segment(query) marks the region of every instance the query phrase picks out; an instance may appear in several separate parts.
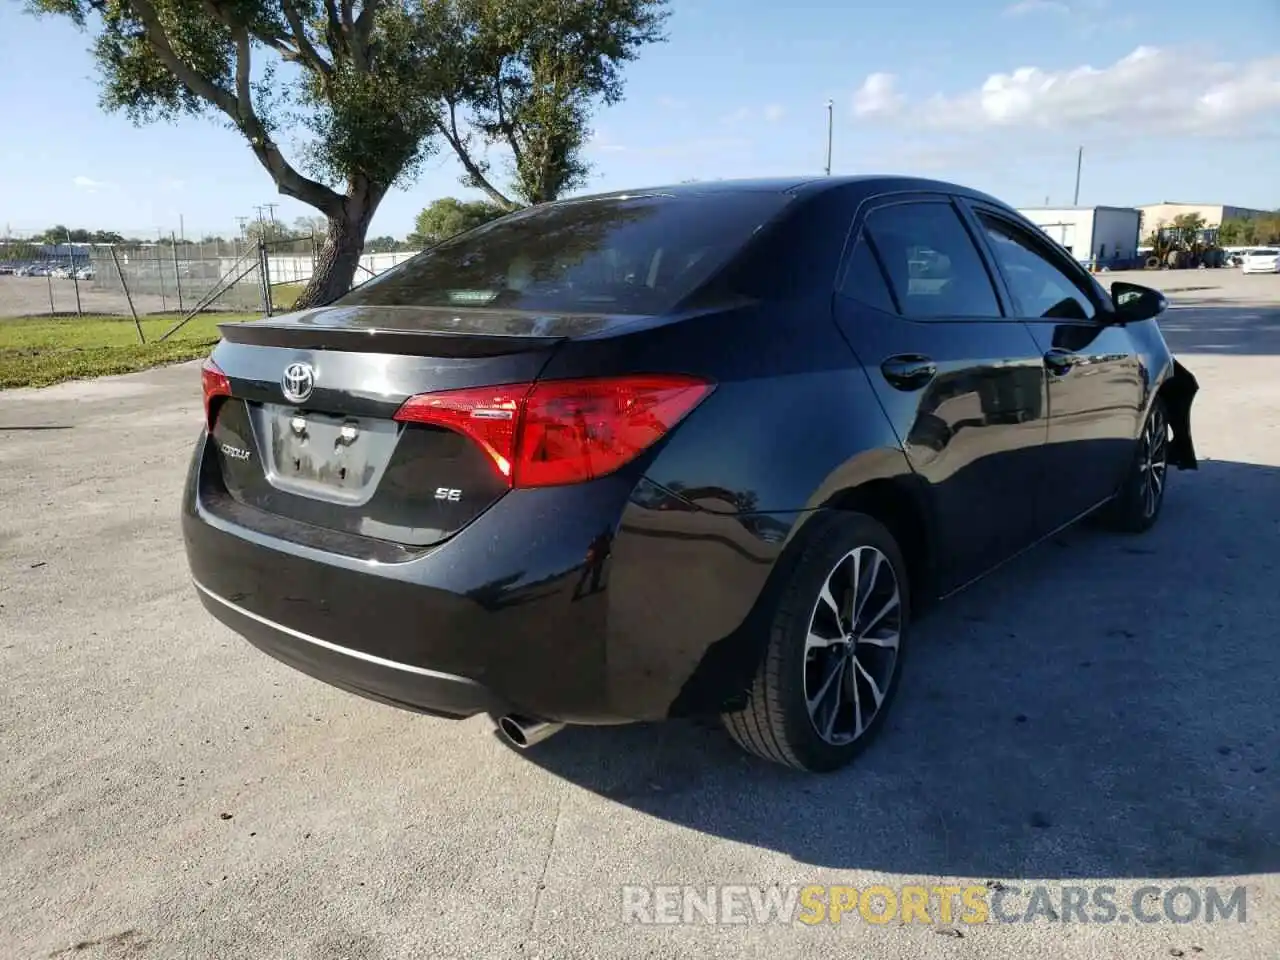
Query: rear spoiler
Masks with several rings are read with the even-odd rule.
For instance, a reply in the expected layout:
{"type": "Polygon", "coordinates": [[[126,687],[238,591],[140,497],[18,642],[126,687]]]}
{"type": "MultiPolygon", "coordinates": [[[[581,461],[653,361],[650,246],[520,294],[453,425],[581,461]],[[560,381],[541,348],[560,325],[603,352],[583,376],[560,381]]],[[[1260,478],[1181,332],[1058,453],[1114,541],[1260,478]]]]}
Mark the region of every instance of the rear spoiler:
{"type": "Polygon", "coordinates": [[[569,338],[561,336],[539,336],[461,333],[367,327],[311,326],[294,323],[272,324],[269,320],[219,324],[218,328],[225,341],[239,344],[312,350],[353,351],[431,357],[487,357],[530,352],[554,346],[569,338]]]}

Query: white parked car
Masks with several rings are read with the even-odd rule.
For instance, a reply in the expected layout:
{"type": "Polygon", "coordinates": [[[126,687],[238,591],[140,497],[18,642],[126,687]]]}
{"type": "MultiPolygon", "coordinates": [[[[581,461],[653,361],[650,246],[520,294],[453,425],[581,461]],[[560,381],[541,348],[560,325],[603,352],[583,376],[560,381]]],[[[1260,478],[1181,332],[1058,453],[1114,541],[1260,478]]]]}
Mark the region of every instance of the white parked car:
{"type": "Polygon", "coordinates": [[[1242,274],[1259,273],[1280,273],[1280,248],[1272,247],[1250,249],[1244,254],[1241,264],[1241,270],[1242,274]]]}

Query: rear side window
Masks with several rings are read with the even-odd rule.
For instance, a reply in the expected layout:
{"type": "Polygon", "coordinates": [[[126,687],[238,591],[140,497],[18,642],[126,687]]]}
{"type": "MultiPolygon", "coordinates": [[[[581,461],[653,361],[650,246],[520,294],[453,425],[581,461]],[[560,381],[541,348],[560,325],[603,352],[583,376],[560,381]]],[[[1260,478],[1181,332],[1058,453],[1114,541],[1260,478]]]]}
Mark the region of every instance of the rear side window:
{"type": "Polygon", "coordinates": [[[955,209],[947,202],[917,202],[891,205],[875,209],[868,215],[864,228],[875,247],[903,316],[914,319],[986,318],[1001,316],[1001,310],[989,276],[973,241],[955,209]]]}
{"type": "Polygon", "coordinates": [[[843,295],[887,313],[898,313],[897,308],[893,301],[885,277],[865,236],[861,235],[855,245],[841,289],[843,295]]]}
{"type": "Polygon", "coordinates": [[[506,307],[514,309],[625,314],[655,314],[669,311],[725,264],[762,225],[776,217],[790,199],[785,193],[743,192],[704,195],[619,197],[558,203],[518,212],[452,238],[356,288],[335,302],[340,306],[389,306],[506,307]]]}

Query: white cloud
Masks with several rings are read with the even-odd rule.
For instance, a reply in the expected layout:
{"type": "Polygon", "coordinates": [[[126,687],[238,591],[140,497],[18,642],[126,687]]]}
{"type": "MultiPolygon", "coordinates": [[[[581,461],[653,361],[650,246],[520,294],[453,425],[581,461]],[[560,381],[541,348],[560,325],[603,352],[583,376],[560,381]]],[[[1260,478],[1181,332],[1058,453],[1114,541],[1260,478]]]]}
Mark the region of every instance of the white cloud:
{"type": "Polygon", "coordinates": [[[1065,15],[1070,13],[1071,9],[1066,3],[1059,0],[1020,0],[1005,8],[1003,12],[1005,16],[1023,16],[1038,13],[1049,13],[1065,15]]]}
{"type": "Polygon", "coordinates": [[[764,118],[767,122],[774,123],[782,119],[786,113],[785,108],[780,105],[772,104],[765,107],[763,112],[764,118]]]}
{"type": "Polygon", "coordinates": [[[688,107],[688,102],[685,100],[668,96],[663,96],[658,98],[658,105],[664,109],[671,110],[682,110],[688,107]]]}
{"type": "Polygon", "coordinates": [[[882,73],[873,73],[866,78],[854,97],[854,114],[866,118],[892,115],[897,112],[903,101],[896,88],[896,79],[892,74],[882,73]]]}
{"type": "MultiPolygon", "coordinates": [[[[1256,130],[1259,124],[1280,120],[1280,56],[1239,63],[1213,62],[1197,51],[1140,47],[1113,64],[1099,69],[1088,65],[1054,71],[1026,65],[1007,73],[993,73],[976,89],[955,95],[938,94],[928,100],[897,110],[915,126],[966,133],[1003,128],[1068,131],[1079,134],[1102,131],[1126,134],[1233,135],[1256,130]]],[[[878,107],[893,96],[893,78],[874,73],[860,91],[865,107],[878,107]]],[[[864,109],[861,116],[883,116],[894,111],[864,109]]]]}
{"type": "Polygon", "coordinates": [[[95,190],[108,186],[103,182],[95,180],[87,176],[79,175],[73,178],[73,185],[78,188],[88,190],[95,190]]]}

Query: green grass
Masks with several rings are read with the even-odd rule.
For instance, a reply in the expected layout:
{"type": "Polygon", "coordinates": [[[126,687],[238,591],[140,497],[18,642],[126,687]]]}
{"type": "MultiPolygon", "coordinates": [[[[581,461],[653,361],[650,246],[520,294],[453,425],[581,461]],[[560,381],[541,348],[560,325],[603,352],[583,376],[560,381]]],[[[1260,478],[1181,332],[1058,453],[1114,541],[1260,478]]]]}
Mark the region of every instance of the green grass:
{"type": "Polygon", "coordinates": [[[148,316],[140,320],[147,343],[141,344],[132,318],[97,316],[56,318],[34,317],[0,319],[0,388],[49,385],[60,381],[131,372],[161,365],[205,356],[219,338],[218,323],[255,319],[255,315],[217,313],[198,315],[165,342],[157,342],[180,318],[177,314],[148,316]]]}
{"type": "Polygon", "coordinates": [[[305,284],[301,283],[284,283],[273,285],[271,289],[271,298],[274,309],[282,311],[291,310],[295,302],[303,291],[305,284]]]}

